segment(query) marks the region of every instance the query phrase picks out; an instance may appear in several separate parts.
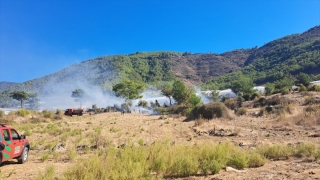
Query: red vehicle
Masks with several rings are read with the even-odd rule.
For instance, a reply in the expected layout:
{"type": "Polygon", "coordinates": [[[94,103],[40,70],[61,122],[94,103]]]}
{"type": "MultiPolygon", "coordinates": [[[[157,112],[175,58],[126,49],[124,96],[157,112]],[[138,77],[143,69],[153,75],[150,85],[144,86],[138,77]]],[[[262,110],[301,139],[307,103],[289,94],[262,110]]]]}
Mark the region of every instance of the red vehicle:
{"type": "Polygon", "coordinates": [[[17,131],[15,129],[8,125],[2,124],[0,124],[0,164],[11,159],[17,159],[18,163],[22,164],[27,161],[28,157],[28,153],[30,148],[29,140],[28,139],[27,140],[25,135],[19,135],[17,131]]]}
{"type": "Polygon", "coordinates": [[[70,116],[74,115],[81,116],[83,115],[84,110],[82,109],[75,109],[71,108],[73,109],[66,109],[65,113],[63,114],[70,116]]]}

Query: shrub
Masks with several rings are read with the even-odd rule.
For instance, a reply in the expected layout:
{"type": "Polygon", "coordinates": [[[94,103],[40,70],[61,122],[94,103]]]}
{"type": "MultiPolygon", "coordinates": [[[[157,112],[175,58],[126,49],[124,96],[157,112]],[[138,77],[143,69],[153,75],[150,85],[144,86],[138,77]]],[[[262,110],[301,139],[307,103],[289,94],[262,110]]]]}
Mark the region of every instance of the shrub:
{"type": "Polygon", "coordinates": [[[311,86],[308,90],[311,91],[315,91],[319,92],[320,90],[320,86],[316,85],[311,86]]]}
{"type": "Polygon", "coordinates": [[[47,110],[43,110],[42,113],[45,118],[52,118],[54,113],[51,111],[47,110]]]}
{"type": "Polygon", "coordinates": [[[31,111],[23,109],[19,109],[21,110],[17,110],[16,113],[19,117],[20,116],[24,117],[32,113],[31,112],[31,111]]]}
{"type": "Polygon", "coordinates": [[[261,107],[262,105],[262,107],[266,105],[267,104],[267,100],[265,98],[261,97],[262,98],[259,98],[258,102],[261,107]]]}
{"type": "Polygon", "coordinates": [[[317,151],[318,149],[316,145],[311,143],[301,143],[303,144],[298,144],[296,148],[296,153],[294,154],[298,157],[307,157],[316,156],[317,151]]]}
{"type": "Polygon", "coordinates": [[[303,96],[311,96],[312,94],[310,92],[304,91],[300,93],[302,97],[303,96]]]}
{"type": "Polygon", "coordinates": [[[298,90],[300,92],[306,91],[308,89],[303,85],[301,85],[298,90]]]}
{"type": "Polygon", "coordinates": [[[54,120],[59,120],[63,119],[63,116],[60,114],[55,114],[53,117],[54,120]]]}
{"type": "Polygon", "coordinates": [[[194,119],[198,117],[200,116],[198,115],[202,115],[203,118],[206,119],[220,118],[231,119],[231,117],[228,111],[228,108],[223,103],[219,102],[212,102],[207,104],[206,104],[196,108],[194,108],[188,119],[194,119]]]}
{"type": "Polygon", "coordinates": [[[291,93],[290,92],[288,88],[284,88],[282,89],[281,90],[281,94],[284,95],[291,93]]]}
{"type": "Polygon", "coordinates": [[[315,98],[312,96],[309,96],[305,97],[305,105],[308,105],[316,103],[315,102],[315,98]]]}
{"type": "Polygon", "coordinates": [[[65,171],[63,179],[162,179],[164,175],[168,178],[180,177],[194,175],[201,173],[206,175],[218,173],[222,167],[229,165],[241,169],[250,165],[253,167],[262,166],[265,159],[257,154],[252,155],[252,150],[247,151],[240,148],[229,142],[223,142],[219,144],[208,143],[204,143],[196,145],[178,145],[172,146],[166,142],[156,142],[151,146],[127,146],[120,148],[109,147],[96,151],[98,152],[85,160],[79,161],[74,166],[65,171]],[[156,178],[151,174],[156,173],[156,178]]]}
{"type": "Polygon", "coordinates": [[[0,110],[0,118],[4,116],[5,114],[6,113],[2,110],[0,110]]]}
{"type": "Polygon", "coordinates": [[[44,162],[49,158],[50,154],[48,153],[46,153],[42,155],[41,158],[41,162],[44,162]]]}
{"type": "Polygon", "coordinates": [[[77,155],[77,152],[73,150],[70,151],[69,150],[67,154],[69,161],[73,161],[77,155]]]}
{"type": "Polygon", "coordinates": [[[292,104],[288,104],[283,106],[283,111],[287,113],[292,114],[294,109],[294,108],[292,104]]]}
{"type": "Polygon", "coordinates": [[[280,96],[278,95],[276,95],[271,98],[267,100],[267,105],[270,105],[268,106],[272,105],[272,106],[280,104],[280,96]]]}
{"type": "Polygon", "coordinates": [[[62,115],[63,113],[64,112],[60,109],[57,109],[55,114],[58,115],[62,115]]]}
{"type": "Polygon", "coordinates": [[[260,98],[261,95],[257,92],[255,92],[251,95],[250,99],[253,100],[257,98],[260,98]]]}
{"type": "Polygon", "coordinates": [[[267,158],[270,159],[278,160],[283,159],[288,159],[294,153],[294,149],[293,148],[289,146],[276,144],[277,145],[267,146],[260,146],[257,148],[257,152],[267,158]]]}
{"type": "Polygon", "coordinates": [[[168,112],[172,112],[171,113],[184,115],[186,111],[189,111],[188,108],[189,110],[189,107],[183,104],[179,105],[172,106],[168,108],[168,112]]]}
{"type": "Polygon", "coordinates": [[[304,108],[304,112],[307,113],[314,113],[319,111],[320,109],[319,105],[318,107],[316,106],[308,106],[304,108]]]}
{"type": "Polygon", "coordinates": [[[227,165],[231,166],[237,169],[243,169],[247,167],[248,165],[248,159],[245,153],[238,153],[234,155],[233,155],[229,161],[228,161],[227,165]]]}
{"type": "Polygon", "coordinates": [[[203,119],[201,114],[200,114],[198,119],[195,121],[195,125],[193,126],[199,126],[205,123],[205,120],[203,119]]]}
{"type": "Polygon", "coordinates": [[[241,107],[241,109],[240,107],[236,113],[236,115],[241,116],[241,115],[245,115],[247,112],[247,108],[241,107]]]}
{"type": "Polygon", "coordinates": [[[55,173],[55,169],[54,165],[50,165],[50,166],[46,168],[45,172],[43,175],[40,171],[36,178],[36,180],[50,180],[55,179],[54,177],[55,173]]]}
{"type": "Polygon", "coordinates": [[[224,102],[224,103],[226,106],[227,107],[232,110],[234,110],[237,106],[237,99],[235,98],[228,98],[230,99],[226,99],[224,102]]]}
{"type": "Polygon", "coordinates": [[[249,158],[248,163],[248,167],[252,168],[259,167],[263,166],[267,161],[267,159],[259,154],[257,153],[253,153],[249,158]]]}

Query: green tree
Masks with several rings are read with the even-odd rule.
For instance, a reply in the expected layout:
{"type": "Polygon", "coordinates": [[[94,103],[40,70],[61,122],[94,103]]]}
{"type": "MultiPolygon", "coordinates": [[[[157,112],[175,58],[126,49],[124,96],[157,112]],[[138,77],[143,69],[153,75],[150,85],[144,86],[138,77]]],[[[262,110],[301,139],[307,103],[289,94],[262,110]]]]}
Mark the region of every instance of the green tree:
{"type": "Polygon", "coordinates": [[[274,91],[275,87],[274,84],[270,83],[266,83],[265,86],[265,94],[266,96],[271,95],[274,91]]]}
{"type": "Polygon", "coordinates": [[[117,97],[122,97],[126,99],[127,100],[138,99],[143,97],[139,94],[141,94],[145,88],[144,84],[138,83],[132,82],[134,81],[127,80],[123,80],[123,81],[113,86],[112,90],[114,91],[117,97]]]}
{"type": "Polygon", "coordinates": [[[201,103],[201,98],[195,95],[197,94],[194,93],[192,94],[191,95],[188,100],[188,102],[193,106],[191,107],[196,107],[200,105],[201,103]]]}
{"type": "Polygon", "coordinates": [[[164,96],[168,97],[170,102],[170,107],[172,104],[171,98],[172,96],[172,85],[170,84],[165,84],[163,88],[162,87],[161,92],[164,96]]]}
{"type": "Polygon", "coordinates": [[[302,84],[307,87],[310,83],[312,80],[312,78],[308,75],[304,73],[303,74],[302,72],[298,74],[297,77],[298,82],[302,84]]]}
{"type": "Polygon", "coordinates": [[[231,81],[231,85],[230,87],[235,94],[243,93],[245,94],[249,94],[253,92],[254,90],[253,91],[254,84],[252,79],[248,77],[244,76],[240,76],[240,77],[232,82],[231,81]]]}
{"type": "Polygon", "coordinates": [[[291,89],[293,84],[294,84],[293,80],[287,77],[283,77],[283,78],[275,82],[275,88],[279,90],[281,90],[285,88],[287,89],[291,89]]]}
{"type": "Polygon", "coordinates": [[[71,97],[75,98],[75,102],[80,102],[80,108],[82,108],[82,103],[84,100],[86,95],[84,90],[79,88],[77,90],[76,88],[73,92],[72,90],[72,94],[71,97]]]}
{"type": "Polygon", "coordinates": [[[185,85],[181,80],[175,80],[173,84],[172,91],[172,96],[178,104],[180,104],[184,102],[189,99],[189,93],[188,89],[185,85]]]}
{"type": "Polygon", "coordinates": [[[138,106],[146,108],[148,107],[148,102],[144,100],[141,100],[138,102],[138,106]]]}
{"type": "Polygon", "coordinates": [[[11,93],[10,92],[10,97],[12,97],[12,98],[17,100],[20,101],[21,105],[21,108],[23,108],[23,104],[24,100],[28,100],[30,95],[30,94],[24,91],[15,91],[11,93]]]}

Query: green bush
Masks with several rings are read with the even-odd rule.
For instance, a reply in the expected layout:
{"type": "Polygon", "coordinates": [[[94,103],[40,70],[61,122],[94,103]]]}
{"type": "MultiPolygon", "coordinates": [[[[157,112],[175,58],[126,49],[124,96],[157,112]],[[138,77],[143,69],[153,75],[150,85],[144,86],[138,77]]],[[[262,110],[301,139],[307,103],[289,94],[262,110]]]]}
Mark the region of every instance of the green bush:
{"type": "Polygon", "coordinates": [[[281,94],[284,95],[291,93],[290,92],[288,88],[282,88],[281,90],[281,94]]]}
{"type": "Polygon", "coordinates": [[[52,111],[47,110],[43,110],[42,113],[45,118],[52,118],[54,114],[52,111]]]}
{"type": "Polygon", "coordinates": [[[164,177],[181,177],[193,175],[199,175],[199,173],[206,175],[218,173],[222,168],[228,165],[241,169],[248,166],[250,161],[252,166],[261,166],[266,161],[253,160],[262,157],[257,154],[251,157],[252,151],[243,150],[229,142],[223,142],[219,144],[209,143],[203,143],[196,145],[183,145],[181,144],[172,146],[167,142],[156,142],[152,145],[148,146],[131,146],[130,144],[122,148],[116,148],[109,146],[100,150],[95,154],[85,160],[77,162],[74,167],[72,167],[65,171],[63,179],[69,180],[74,179],[160,179],[164,177]]]}
{"type": "Polygon", "coordinates": [[[306,91],[308,89],[303,85],[301,85],[298,90],[300,92],[306,91]]]}
{"type": "Polygon", "coordinates": [[[249,157],[248,163],[248,167],[252,168],[259,167],[263,166],[267,161],[267,159],[259,154],[258,153],[254,153],[250,156],[252,157],[249,157]]]}
{"type": "Polygon", "coordinates": [[[247,154],[245,153],[244,153],[241,152],[237,153],[231,156],[231,157],[227,164],[229,166],[231,166],[237,169],[243,169],[247,167],[248,167],[248,161],[247,154]]]}
{"type": "Polygon", "coordinates": [[[218,102],[212,102],[210,103],[209,103],[193,109],[188,118],[189,120],[193,119],[192,120],[196,119],[201,115],[204,119],[208,119],[209,120],[215,118],[220,118],[231,119],[228,109],[225,105],[224,103],[218,102]]]}
{"type": "Polygon", "coordinates": [[[294,154],[298,157],[307,157],[316,156],[317,151],[318,149],[316,145],[311,143],[300,143],[302,144],[298,144],[296,148],[296,153],[294,154]]]}
{"type": "Polygon", "coordinates": [[[17,110],[16,113],[19,117],[20,116],[24,117],[32,113],[31,112],[31,111],[23,109],[19,109],[21,110],[17,110]]]}
{"type": "Polygon", "coordinates": [[[312,85],[308,90],[309,91],[313,91],[320,92],[320,86],[316,85],[312,85]]]}
{"type": "Polygon", "coordinates": [[[63,113],[64,112],[60,109],[56,109],[56,113],[54,114],[58,115],[62,115],[63,113]]]}
{"type": "Polygon", "coordinates": [[[36,178],[36,180],[50,180],[55,179],[54,174],[55,176],[55,169],[54,165],[51,165],[47,167],[43,175],[40,171],[36,178]]]}
{"type": "Polygon", "coordinates": [[[253,100],[257,98],[260,98],[261,96],[258,92],[254,92],[251,96],[250,99],[253,100]]]}
{"type": "Polygon", "coordinates": [[[247,112],[247,108],[241,107],[241,109],[240,107],[236,113],[236,115],[241,116],[241,115],[245,115],[247,112]]]}
{"type": "Polygon", "coordinates": [[[283,159],[287,159],[294,154],[294,148],[289,146],[276,144],[277,145],[267,146],[260,146],[257,148],[257,152],[267,158],[270,159],[278,160],[283,159]]]}

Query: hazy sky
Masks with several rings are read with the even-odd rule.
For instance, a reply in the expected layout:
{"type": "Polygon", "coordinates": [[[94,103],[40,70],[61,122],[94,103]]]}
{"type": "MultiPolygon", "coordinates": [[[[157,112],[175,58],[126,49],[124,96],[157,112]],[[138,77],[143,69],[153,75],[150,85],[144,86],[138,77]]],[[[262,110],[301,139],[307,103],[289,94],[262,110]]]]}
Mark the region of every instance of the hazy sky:
{"type": "Polygon", "coordinates": [[[139,51],[170,51],[200,53],[212,52],[219,53],[241,48],[251,48],[255,46],[259,47],[270,41],[290,34],[301,33],[315,26],[320,24],[320,0],[188,0],[45,0],[0,0],[0,81],[21,82],[51,74],[71,65],[92,58],[105,55],[128,54],[139,51]]]}

